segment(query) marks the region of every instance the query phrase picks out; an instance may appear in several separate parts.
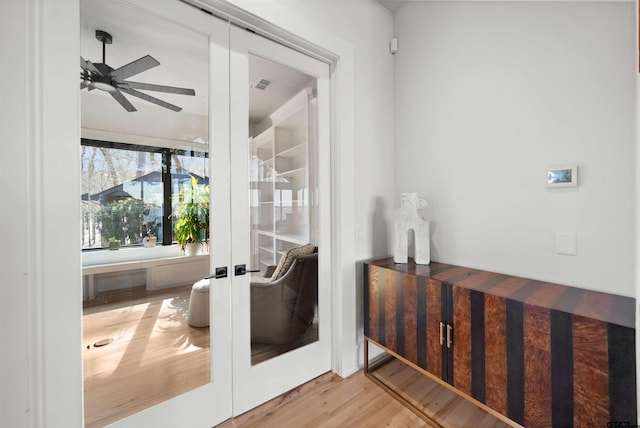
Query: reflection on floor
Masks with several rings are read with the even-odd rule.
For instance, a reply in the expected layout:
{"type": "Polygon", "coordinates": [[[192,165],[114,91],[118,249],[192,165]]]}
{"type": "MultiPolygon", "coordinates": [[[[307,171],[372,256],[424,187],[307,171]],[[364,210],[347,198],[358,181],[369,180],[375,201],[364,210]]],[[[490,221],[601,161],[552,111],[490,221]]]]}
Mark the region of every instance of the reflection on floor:
{"type": "Polygon", "coordinates": [[[476,404],[472,401],[465,398],[443,384],[421,373],[398,359],[391,359],[378,366],[372,373],[374,377],[383,383],[394,393],[401,397],[417,409],[424,419],[430,423],[434,421],[434,426],[450,428],[459,427],[488,428],[500,428],[519,427],[521,426],[494,411],[476,404]]]}
{"type": "MultiPolygon", "coordinates": [[[[84,364],[85,420],[86,427],[99,427],[116,421],[184,393],[209,382],[209,328],[193,328],[187,324],[188,305],[192,284],[155,291],[146,291],[144,286],[101,293],[95,299],[84,302],[83,360],[84,364]],[[101,341],[109,342],[103,346],[99,346],[101,341]]],[[[258,363],[304,345],[318,340],[318,326],[314,323],[305,334],[292,346],[282,346],[252,343],[252,364],[258,363]]]]}
{"type": "Polygon", "coordinates": [[[106,293],[85,304],[83,348],[85,403],[85,426],[90,427],[103,426],[176,396],[209,382],[209,328],[192,328],[187,323],[187,312],[191,285],[149,293],[142,288],[116,293],[106,293]],[[104,346],[96,346],[109,339],[114,340],[104,346]]]}
{"type": "Polygon", "coordinates": [[[254,365],[271,358],[289,351],[314,342],[319,340],[318,331],[318,325],[316,320],[309,328],[293,345],[273,345],[253,342],[251,345],[251,359],[252,365],[254,365]]]}

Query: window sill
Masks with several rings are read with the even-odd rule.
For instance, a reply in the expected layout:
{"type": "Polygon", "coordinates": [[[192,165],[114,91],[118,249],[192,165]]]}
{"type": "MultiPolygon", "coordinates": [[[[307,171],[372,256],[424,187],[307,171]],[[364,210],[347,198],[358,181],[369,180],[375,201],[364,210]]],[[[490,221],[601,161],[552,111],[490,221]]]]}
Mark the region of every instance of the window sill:
{"type": "Polygon", "coordinates": [[[87,252],[82,253],[82,261],[83,271],[86,275],[87,268],[98,268],[98,266],[134,264],[139,263],[146,264],[169,259],[195,259],[203,257],[208,257],[208,252],[199,254],[194,256],[185,256],[177,245],[163,246],[158,246],[150,248],[139,247],[127,248],[122,248],[118,250],[110,250],[106,249],[87,252]]]}

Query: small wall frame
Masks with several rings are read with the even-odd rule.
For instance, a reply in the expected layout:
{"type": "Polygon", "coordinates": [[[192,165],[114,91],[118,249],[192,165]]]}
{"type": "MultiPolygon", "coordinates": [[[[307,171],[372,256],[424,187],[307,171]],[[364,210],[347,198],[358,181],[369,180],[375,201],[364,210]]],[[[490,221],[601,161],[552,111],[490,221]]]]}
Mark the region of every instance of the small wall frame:
{"type": "Polygon", "coordinates": [[[546,187],[550,188],[565,187],[576,187],[578,184],[578,169],[576,164],[569,164],[567,165],[559,165],[548,168],[546,174],[546,187]]]}

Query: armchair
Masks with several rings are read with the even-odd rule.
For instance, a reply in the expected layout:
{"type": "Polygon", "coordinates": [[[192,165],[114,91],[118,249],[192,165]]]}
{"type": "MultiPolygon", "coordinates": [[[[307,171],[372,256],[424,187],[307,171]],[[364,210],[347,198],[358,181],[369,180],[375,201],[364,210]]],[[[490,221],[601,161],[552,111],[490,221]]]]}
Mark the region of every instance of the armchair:
{"type": "Polygon", "coordinates": [[[270,344],[291,345],[306,332],[313,322],[318,299],[318,252],[296,257],[286,273],[277,279],[266,282],[252,282],[250,286],[251,320],[251,341],[270,344]]]}

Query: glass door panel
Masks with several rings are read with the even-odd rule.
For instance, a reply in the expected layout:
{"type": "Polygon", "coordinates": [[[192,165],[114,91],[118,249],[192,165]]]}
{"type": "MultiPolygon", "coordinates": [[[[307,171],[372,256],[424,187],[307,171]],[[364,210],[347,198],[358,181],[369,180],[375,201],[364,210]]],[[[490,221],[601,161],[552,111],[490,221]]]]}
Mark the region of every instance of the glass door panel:
{"type": "Polygon", "coordinates": [[[229,198],[228,24],[179,1],[168,2],[81,0],[81,170],[83,293],[83,359],[86,426],[211,426],[231,416],[231,367],[229,279],[221,279],[212,286],[202,281],[218,263],[229,263],[229,198]]]}
{"type": "Polygon", "coordinates": [[[329,370],[331,356],[329,249],[329,184],[318,179],[322,176],[328,177],[328,103],[328,66],[273,42],[232,26],[231,37],[231,89],[232,201],[233,259],[246,264],[252,274],[233,276],[234,329],[234,414],[238,414],[329,370]]]}
{"type": "Polygon", "coordinates": [[[258,256],[254,261],[251,290],[251,363],[256,364],[318,340],[317,296],[318,292],[317,253],[304,263],[301,258],[288,269],[282,269],[288,254],[299,252],[298,248],[307,244],[307,253],[315,252],[315,246],[310,239],[318,233],[309,229],[309,186],[317,171],[315,159],[309,158],[318,139],[308,124],[316,119],[317,113],[313,107],[317,90],[315,78],[297,70],[249,53],[249,78],[252,83],[249,93],[249,168],[251,193],[256,193],[255,204],[250,207],[251,223],[251,251],[258,256]],[[279,81],[286,77],[286,86],[275,82],[267,84],[264,75],[277,76],[279,81]]]}

